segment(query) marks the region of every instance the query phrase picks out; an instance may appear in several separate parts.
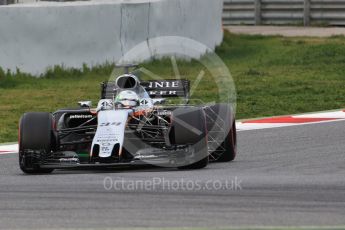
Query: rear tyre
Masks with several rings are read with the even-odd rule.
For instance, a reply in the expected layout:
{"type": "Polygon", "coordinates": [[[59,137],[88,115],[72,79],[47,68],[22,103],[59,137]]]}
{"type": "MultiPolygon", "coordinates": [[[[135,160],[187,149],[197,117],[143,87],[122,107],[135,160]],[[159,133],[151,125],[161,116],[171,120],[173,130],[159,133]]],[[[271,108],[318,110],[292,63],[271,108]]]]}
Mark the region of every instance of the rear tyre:
{"type": "Polygon", "coordinates": [[[181,107],[183,108],[178,108],[173,111],[172,120],[172,129],[170,138],[172,143],[178,145],[183,145],[188,144],[193,146],[194,152],[193,157],[190,162],[193,162],[190,164],[178,167],[178,169],[199,169],[203,168],[207,166],[209,162],[207,143],[207,138],[206,119],[204,110],[202,108],[194,107],[181,107]]]}
{"type": "Polygon", "coordinates": [[[236,126],[235,117],[232,108],[229,104],[217,104],[208,108],[206,111],[208,121],[207,123],[209,132],[213,132],[217,133],[217,131],[222,131],[218,129],[220,127],[227,133],[223,141],[215,151],[210,153],[210,159],[213,162],[227,162],[232,161],[235,159],[237,151],[237,141],[236,126]],[[220,156],[219,151],[221,154],[220,156]]]}
{"type": "Polygon", "coordinates": [[[222,145],[223,146],[225,150],[223,154],[220,156],[216,162],[229,162],[234,160],[236,156],[237,150],[237,143],[236,124],[234,120],[232,127],[230,131],[226,137],[225,140],[222,145]]]}
{"type": "Polygon", "coordinates": [[[46,156],[54,149],[54,145],[55,139],[53,133],[53,116],[49,113],[31,112],[23,115],[20,121],[19,128],[19,164],[20,168],[23,172],[28,174],[47,173],[51,173],[54,169],[45,169],[40,167],[40,163],[42,159],[46,156]]]}

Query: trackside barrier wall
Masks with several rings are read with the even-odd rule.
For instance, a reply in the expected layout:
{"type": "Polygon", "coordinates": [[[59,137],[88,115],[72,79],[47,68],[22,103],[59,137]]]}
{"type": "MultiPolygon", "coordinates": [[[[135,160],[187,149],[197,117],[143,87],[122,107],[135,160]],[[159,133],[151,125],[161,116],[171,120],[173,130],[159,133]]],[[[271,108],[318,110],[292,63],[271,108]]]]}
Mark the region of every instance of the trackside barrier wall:
{"type": "MultiPolygon", "coordinates": [[[[84,64],[91,66],[119,60],[123,55],[137,44],[159,36],[179,36],[193,39],[212,49],[222,41],[223,34],[222,29],[222,18],[223,0],[124,0],[114,1],[107,0],[97,1],[77,2],[41,2],[29,4],[19,4],[0,7],[0,67],[4,69],[14,71],[18,68],[22,71],[34,74],[43,73],[49,67],[56,65],[79,68],[84,64]]],[[[146,44],[150,49],[150,43],[146,44]]]]}
{"type": "Polygon", "coordinates": [[[250,25],[279,25],[283,24],[298,25],[303,25],[307,26],[312,25],[338,25],[345,26],[345,0],[224,0],[224,7],[223,20],[225,25],[247,24],[250,25]]]}

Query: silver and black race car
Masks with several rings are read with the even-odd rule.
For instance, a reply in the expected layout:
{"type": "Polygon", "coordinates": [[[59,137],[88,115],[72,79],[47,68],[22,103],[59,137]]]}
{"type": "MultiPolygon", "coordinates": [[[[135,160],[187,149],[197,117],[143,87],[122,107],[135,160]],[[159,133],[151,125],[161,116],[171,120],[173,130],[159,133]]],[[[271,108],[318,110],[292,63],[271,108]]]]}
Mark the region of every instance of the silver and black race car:
{"type": "Polygon", "coordinates": [[[189,92],[190,84],[188,80],[160,80],[142,81],[134,74],[127,72],[114,81],[102,82],[101,87],[101,98],[96,108],[93,108],[90,101],[81,101],[78,108],[70,109],[61,109],[53,113],[37,112],[28,112],[22,116],[19,126],[19,164],[22,171],[26,173],[50,173],[55,169],[93,167],[109,167],[147,164],[165,167],[175,167],[181,169],[198,169],[206,167],[209,161],[225,162],[234,160],[236,153],[236,130],[234,113],[230,104],[197,105],[189,105],[189,92]],[[183,98],[184,104],[167,105],[166,100],[174,97],[183,98]]]}

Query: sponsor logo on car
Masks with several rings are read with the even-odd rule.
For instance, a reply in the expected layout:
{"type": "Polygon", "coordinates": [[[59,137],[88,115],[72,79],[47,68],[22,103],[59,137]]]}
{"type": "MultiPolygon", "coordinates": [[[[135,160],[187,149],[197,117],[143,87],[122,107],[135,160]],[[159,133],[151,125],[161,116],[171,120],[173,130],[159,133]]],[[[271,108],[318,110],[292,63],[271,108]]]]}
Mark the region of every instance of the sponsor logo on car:
{"type": "Polygon", "coordinates": [[[93,117],[91,114],[89,115],[70,115],[70,117],[68,118],[73,119],[88,119],[93,117]]]}
{"type": "Polygon", "coordinates": [[[108,126],[120,126],[121,124],[121,122],[104,122],[98,125],[101,127],[108,126]]]}
{"type": "Polygon", "coordinates": [[[174,81],[164,80],[162,81],[153,81],[149,82],[149,86],[147,87],[152,88],[178,88],[181,86],[179,85],[180,81],[176,80],[174,81]]]}
{"type": "Polygon", "coordinates": [[[159,111],[158,110],[157,115],[162,116],[167,116],[172,114],[172,111],[165,110],[163,111],[159,111]]]}
{"type": "Polygon", "coordinates": [[[176,91],[151,91],[150,90],[149,95],[153,96],[151,95],[162,95],[160,96],[165,95],[177,95],[178,92],[176,91]]]}

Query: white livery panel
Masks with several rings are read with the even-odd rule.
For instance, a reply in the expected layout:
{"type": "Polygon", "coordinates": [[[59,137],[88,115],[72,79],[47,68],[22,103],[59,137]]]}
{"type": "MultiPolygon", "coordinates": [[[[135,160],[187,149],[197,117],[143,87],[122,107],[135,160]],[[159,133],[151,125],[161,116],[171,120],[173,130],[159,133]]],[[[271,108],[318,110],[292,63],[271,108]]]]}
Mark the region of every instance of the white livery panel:
{"type": "Polygon", "coordinates": [[[128,115],[132,110],[107,110],[105,111],[100,111],[98,114],[98,125],[96,133],[92,143],[92,148],[93,150],[95,145],[99,145],[99,157],[104,157],[102,158],[110,157],[113,149],[116,144],[120,144],[120,152],[123,146],[125,129],[128,117],[128,115]]]}

